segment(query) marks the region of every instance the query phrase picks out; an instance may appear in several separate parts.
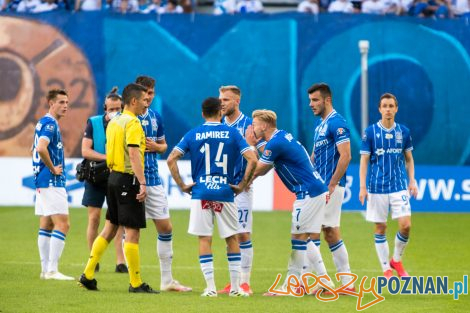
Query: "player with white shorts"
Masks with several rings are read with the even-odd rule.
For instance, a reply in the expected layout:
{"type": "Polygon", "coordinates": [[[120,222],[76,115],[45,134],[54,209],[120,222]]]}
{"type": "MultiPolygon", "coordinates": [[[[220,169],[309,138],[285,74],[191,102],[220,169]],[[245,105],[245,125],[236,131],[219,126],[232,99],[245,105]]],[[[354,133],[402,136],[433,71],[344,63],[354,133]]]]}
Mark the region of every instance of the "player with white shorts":
{"type": "Polygon", "coordinates": [[[395,122],[395,116],[398,111],[398,103],[396,97],[388,92],[380,97],[379,110],[382,116],[380,121],[369,126],[364,132],[361,148],[360,175],[360,188],[359,199],[363,205],[367,198],[367,207],[366,220],[375,223],[375,231],[374,235],[376,251],[385,277],[389,280],[393,275],[393,268],[397,273],[399,277],[409,276],[403,266],[401,259],[408,242],[411,225],[411,217],[410,196],[417,196],[417,188],[414,176],[414,162],[412,154],[413,146],[409,128],[395,122]],[[387,220],[390,211],[393,220],[398,220],[399,229],[395,237],[395,246],[393,258],[389,259],[389,248],[386,236],[387,220]]]}
{"type": "Polygon", "coordinates": [[[235,205],[235,195],[241,193],[248,185],[252,178],[257,159],[255,153],[248,145],[237,129],[221,124],[222,112],[221,100],[214,98],[207,98],[202,105],[202,115],[206,122],[202,125],[187,132],[171,153],[167,160],[168,166],[175,181],[182,191],[191,194],[192,201],[188,232],[199,237],[199,261],[207,286],[201,296],[208,297],[214,297],[218,296],[215,284],[212,249],[212,233],[215,219],[217,220],[220,236],[225,239],[227,246],[227,257],[229,265],[230,279],[229,297],[245,297],[250,295],[240,288],[241,257],[240,248],[237,238],[238,222],[237,209],[235,205]],[[185,184],[182,179],[176,162],[186,153],[190,153],[191,161],[192,184],[185,184]],[[248,162],[245,171],[239,179],[235,178],[236,172],[235,167],[240,165],[239,154],[248,162]]]}
{"type": "Polygon", "coordinates": [[[145,166],[144,171],[146,182],[147,197],[145,201],[145,216],[153,221],[158,232],[157,243],[157,252],[160,262],[161,279],[160,290],[165,291],[190,292],[191,288],[183,285],[173,278],[172,271],[173,247],[172,242],[172,227],[166,195],[158,171],[158,155],[166,152],[167,146],[164,129],[163,120],[159,113],[149,108],[155,96],[155,80],[147,76],[138,76],[135,82],[147,88],[147,95],[149,99],[147,106],[143,114],[138,116],[145,134],[146,140],[146,149],[144,157],[144,162],[145,166]]]}
{"type": "Polygon", "coordinates": [[[38,238],[38,245],[41,262],[41,268],[40,279],[73,280],[75,278],[61,274],[58,270],[58,263],[64,248],[66,236],[69,230],[68,201],[65,185],[66,179],[63,171],[65,167],[64,156],[64,150],[58,120],[65,116],[69,101],[67,91],[59,89],[48,90],[47,99],[49,107],[49,112],[39,120],[35,128],[34,139],[32,147],[32,159],[35,185],[36,189],[35,215],[40,216],[38,238]]]}
{"type": "MultiPolygon", "coordinates": [[[[277,129],[277,117],[274,111],[267,110],[257,110],[252,113],[253,121],[252,126],[247,130],[253,134],[247,137],[249,144],[254,146],[260,140],[266,140],[262,155],[258,161],[255,173],[255,177],[264,175],[274,168],[282,182],[297,198],[293,205],[291,231],[291,237],[292,251],[289,263],[287,277],[293,275],[300,279],[307,249],[307,240],[310,235],[320,233],[323,222],[328,192],[319,175],[314,169],[305,148],[288,132],[277,129]]],[[[325,265],[321,261],[322,268],[317,275],[327,275],[325,265]]],[[[266,293],[265,296],[274,296],[278,293],[266,293]]],[[[286,289],[287,279],[282,286],[286,289]]],[[[319,260],[310,260],[318,264],[319,260]]],[[[318,254],[321,260],[320,250],[318,254]]]]}

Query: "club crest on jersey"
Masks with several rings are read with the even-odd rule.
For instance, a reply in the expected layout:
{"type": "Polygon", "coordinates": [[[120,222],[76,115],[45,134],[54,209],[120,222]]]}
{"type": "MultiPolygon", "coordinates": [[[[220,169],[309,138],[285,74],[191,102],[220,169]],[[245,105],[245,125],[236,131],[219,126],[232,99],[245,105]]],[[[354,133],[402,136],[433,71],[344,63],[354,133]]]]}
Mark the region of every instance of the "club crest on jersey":
{"type": "Polygon", "coordinates": [[[155,132],[157,129],[157,120],[155,119],[151,119],[152,130],[153,129],[155,132]]]}
{"type": "Polygon", "coordinates": [[[387,133],[386,135],[385,133],[385,139],[392,139],[393,138],[393,134],[391,134],[387,133]]]}
{"type": "Polygon", "coordinates": [[[271,156],[272,155],[272,151],[270,150],[264,150],[264,153],[263,154],[267,157],[271,156]]]}
{"type": "Polygon", "coordinates": [[[396,143],[397,143],[401,144],[403,139],[402,134],[402,132],[396,132],[395,135],[396,139],[396,143]]]}
{"type": "Polygon", "coordinates": [[[57,145],[57,149],[62,149],[63,147],[62,141],[61,143],[60,141],[57,145]]]}
{"type": "Polygon", "coordinates": [[[338,136],[343,135],[345,131],[343,128],[338,128],[336,132],[338,136]]]}

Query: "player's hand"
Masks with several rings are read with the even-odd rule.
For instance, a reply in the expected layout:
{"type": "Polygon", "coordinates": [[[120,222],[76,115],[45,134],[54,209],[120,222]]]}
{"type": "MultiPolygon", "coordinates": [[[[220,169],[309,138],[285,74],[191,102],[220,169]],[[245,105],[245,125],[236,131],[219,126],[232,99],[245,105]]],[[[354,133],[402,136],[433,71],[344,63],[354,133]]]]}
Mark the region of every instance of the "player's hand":
{"type": "Polygon", "coordinates": [[[146,138],[146,147],[145,152],[153,152],[157,150],[158,146],[156,142],[155,141],[148,138],[146,138]]]}
{"type": "Polygon", "coordinates": [[[54,166],[53,169],[52,174],[55,175],[61,175],[63,172],[63,168],[61,163],[60,165],[54,166]]]}
{"type": "Polygon", "coordinates": [[[191,195],[193,186],[197,183],[192,182],[194,183],[188,184],[190,185],[183,184],[183,186],[180,186],[181,191],[182,191],[191,195]]]}
{"type": "Polygon", "coordinates": [[[329,195],[331,196],[333,193],[337,185],[338,184],[332,184],[330,181],[330,184],[328,186],[329,195]]]}
{"type": "Polygon", "coordinates": [[[145,199],[147,195],[146,189],[146,185],[140,185],[139,189],[139,193],[137,194],[136,199],[140,202],[146,201],[145,200],[145,199]]]}
{"type": "Polygon", "coordinates": [[[418,193],[418,189],[416,183],[417,182],[413,180],[412,182],[411,180],[408,188],[410,196],[411,196],[415,198],[417,197],[418,193]]]}
{"type": "Polygon", "coordinates": [[[365,187],[361,187],[360,190],[359,195],[359,199],[361,203],[361,205],[364,205],[364,203],[367,198],[368,192],[367,193],[367,188],[365,187]]]}
{"type": "Polygon", "coordinates": [[[247,143],[251,146],[256,146],[261,139],[262,138],[256,138],[256,137],[253,130],[253,126],[251,125],[249,125],[245,133],[245,139],[247,143]]]}
{"type": "Polygon", "coordinates": [[[239,183],[239,185],[235,185],[229,184],[229,185],[235,194],[237,195],[244,191],[244,189],[248,186],[242,187],[241,188],[239,183]]]}

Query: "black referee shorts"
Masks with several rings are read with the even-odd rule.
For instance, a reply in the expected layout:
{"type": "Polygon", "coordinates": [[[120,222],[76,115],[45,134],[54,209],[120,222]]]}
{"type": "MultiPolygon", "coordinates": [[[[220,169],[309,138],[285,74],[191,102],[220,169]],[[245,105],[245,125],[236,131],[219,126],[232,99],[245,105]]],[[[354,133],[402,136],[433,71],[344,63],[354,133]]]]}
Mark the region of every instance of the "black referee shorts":
{"type": "Polygon", "coordinates": [[[145,209],[144,202],[140,202],[135,198],[139,192],[139,184],[137,179],[133,175],[112,171],[108,179],[107,194],[108,210],[105,218],[115,225],[118,225],[136,229],[146,228],[145,209]]]}

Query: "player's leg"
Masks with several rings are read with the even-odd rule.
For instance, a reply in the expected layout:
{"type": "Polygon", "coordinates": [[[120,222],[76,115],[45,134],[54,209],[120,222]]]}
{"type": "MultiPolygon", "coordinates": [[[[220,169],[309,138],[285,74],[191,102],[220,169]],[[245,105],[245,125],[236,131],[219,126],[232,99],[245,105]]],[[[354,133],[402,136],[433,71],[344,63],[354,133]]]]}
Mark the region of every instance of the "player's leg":
{"type": "Polygon", "coordinates": [[[253,190],[251,187],[250,190],[242,193],[235,197],[235,201],[238,211],[238,233],[237,238],[240,246],[241,260],[241,270],[240,287],[246,292],[252,294],[252,291],[250,287],[250,282],[253,259],[254,252],[251,237],[253,221],[252,207],[253,197],[253,190]]]}
{"type": "MultiPolygon", "coordinates": [[[[315,269],[317,276],[328,275],[319,248],[315,243],[317,240],[318,242],[325,213],[326,193],[325,193],[315,197],[306,197],[302,200],[297,200],[294,204],[294,209],[292,215],[292,234],[296,231],[303,231],[309,234],[309,235],[306,245],[305,258],[315,269]],[[314,241],[310,240],[314,237],[314,241]]],[[[332,283],[325,279],[321,280],[326,284],[332,285],[332,283]]],[[[310,291],[314,293],[319,289],[317,289],[310,291]]]]}
{"type": "Polygon", "coordinates": [[[88,206],[88,215],[87,236],[87,241],[89,249],[91,252],[92,245],[98,234],[98,230],[100,221],[101,212],[101,208],[98,207],[88,206]]]}
{"type": "MultiPolygon", "coordinates": [[[[333,257],[333,260],[337,270],[337,273],[346,273],[350,274],[351,272],[349,264],[349,256],[345,245],[342,239],[341,240],[340,228],[341,208],[344,197],[344,187],[337,186],[334,191],[330,196],[330,199],[325,209],[325,217],[323,231],[325,240],[328,244],[333,257]]],[[[348,275],[341,275],[341,281],[343,285],[347,284],[351,281],[352,277],[348,275]]]]}
{"type": "Polygon", "coordinates": [[[210,209],[202,207],[202,200],[191,200],[190,217],[188,229],[188,233],[199,237],[199,259],[200,267],[206,283],[206,287],[201,296],[210,297],[216,297],[217,295],[214,274],[213,257],[211,248],[213,227],[213,213],[210,209]]]}
{"type": "Polygon", "coordinates": [[[127,267],[123,249],[125,232],[124,227],[120,226],[119,226],[114,237],[114,243],[116,254],[116,263],[115,272],[118,273],[128,273],[128,269],[127,267]]]}
{"type": "Polygon", "coordinates": [[[164,291],[174,291],[187,292],[193,290],[189,287],[183,286],[177,281],[173,279],[172,271],[173,249],[173,243],[172,224],[170,218],[170,214],[166,194],[161,184],[156,186],[147,186],[147,197],[145,202],[146,218],[153,220],[158,234],[156,246],[156,251],[160,262],[161,280],[160,288],[164,291]]]}
{"type": "Polygon", "coordinates": [[[46,213],[44,214],[49,216],[54,226],[51,236],[50,243],[48,269],[45,277],[46,279],[67,280],[73,280],[73,277],[66,276],[58,272],[58,264],[64,248],[65,246],[65,240],[69,229],[68,206],[67,195],[65,189],[66,188],[50,187],[41,190],[41,196],[46,213]]]}
{"type": "Polygon", "coordinates": [[[386,236],[387,221],[390,204],[388,194],[376,194],[370,193],[367,200],[366,219],[367,221],[375,223],[374,236],[375,246],[378,258],[382,268],[384,275],[387,279],[393,276],[393,273],[390,267],[389,258],[389,245],[386,236]]]}
{"type": "Polygon", "coordinates": [[[200,267],[206,282],[206,287],[201,295],[207,297],[216,297],[217,295],[214,273],[213,258],[211,246],[212,244],[212,236],[199,236],[199,259],[200,267]]]}
{"type": "Polygon", "coordinates": [[[400,277],[409,276],[403,266],[402,261],[402,257],[405,249],[408,243],[411,226],[411,209],[409,201],[409,197],[408,192],[406,190],[390,194],[391,211],[392,215],[392,219],[397,219],[398,221],[399,230],[395,237],[395,245],[393,257],[390,262],[391,267],[395,269],[400,277]]]}
{"type": "Polygon", "coordinates": [[[214,202],[215,204],[212,208],[215,214],[219,230],[220,237],[225,239],[227,246],[227,253],[228,265],[230,276],[230,289],[229,296],[236,297],[244,297],[249,296],[249,294],[240,289],[241,263],[240,245],[237,239],[238,225],[238,211],[235,202],[214,202]]]}
{"type": "Polygon", "coordinates": [[[48,271],[50,245],[53,227],[54,226],[50,217],[51,216],[40,216],[39,224],[38,239],[38,246],[41,263],[41,270],[40,279],[45,279],[45,276],[48,271]]]}

